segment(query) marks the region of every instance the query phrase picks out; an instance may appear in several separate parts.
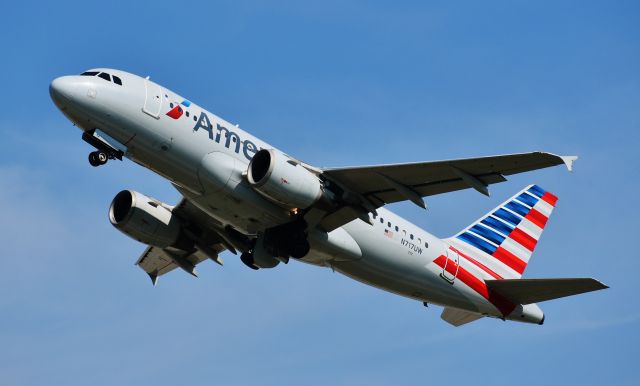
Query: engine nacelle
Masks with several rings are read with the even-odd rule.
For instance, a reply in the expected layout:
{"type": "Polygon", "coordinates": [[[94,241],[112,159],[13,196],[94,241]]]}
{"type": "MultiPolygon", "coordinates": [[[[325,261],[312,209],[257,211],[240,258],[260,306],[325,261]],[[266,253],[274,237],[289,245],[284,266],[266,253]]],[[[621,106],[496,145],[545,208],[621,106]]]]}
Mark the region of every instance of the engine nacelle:
{"type": "Polygon", "coordinates": [[[262,195],[288,209],[304,209],[309,207],[319,200],[323,194],[322,185],[318,177],[298,163],[291,160],[282,154],[271,149],[262,149],[254,155],[248,167],[247,178],[251,186],[262,195]]]}
{"type": "Polygon", "coordinates": [[[146,244],[162,248],[174,246],[178,243],[181,233],[181,227],[180,221],[170,210],[160,203],[138,192],[127,190],[123,190],[114,197],[109,210],[109,218],[111,223],[120,231],[136,240],[146,244]]]}

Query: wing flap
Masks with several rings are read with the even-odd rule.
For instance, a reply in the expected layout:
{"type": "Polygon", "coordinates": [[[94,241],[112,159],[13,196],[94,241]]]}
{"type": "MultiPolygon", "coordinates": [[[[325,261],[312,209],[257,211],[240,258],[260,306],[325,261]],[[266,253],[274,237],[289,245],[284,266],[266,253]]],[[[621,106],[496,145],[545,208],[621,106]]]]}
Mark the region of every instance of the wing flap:
{"type": "Polygon", "coordinates": [[[192,275],[197,276],[195,266],[205,260],[210,259],[216,261],[217,256],[210,256],[199,250],[190,254],[164,250],[157,247],[149,246],[143,253],[136,263],[136,264],[150,276],[154,285],[159,277],[177,268],[181,268],[192,275]]]}
{"type": "Polygon", "coordinates": [[[594,291],[610,288],[594,278],[560,278],[558,279],[516,279],[494,280],[484,280],[491,291],[498,293],[516,304],[530,304],[579,294],[594,291]]]}

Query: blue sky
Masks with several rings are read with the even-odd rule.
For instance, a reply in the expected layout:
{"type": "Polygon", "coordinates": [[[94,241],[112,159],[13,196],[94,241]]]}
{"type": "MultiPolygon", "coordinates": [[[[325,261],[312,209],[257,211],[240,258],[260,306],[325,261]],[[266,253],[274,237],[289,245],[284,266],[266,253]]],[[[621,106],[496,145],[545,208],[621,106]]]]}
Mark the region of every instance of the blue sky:
{"type": "Polygon", "coordinates": [[[636,247],[640,120],[640,7],[633,1],[382,2],[347,1],[299,2],[294,1],[162,2],[20,2],[4,5],[0,33],[2,37],[0,141],[0,240],[3,248],[0,275],[0,382],[4,385],[173,385],[177,384],[270,385],[368,385],[449,383],[631,385],[640,383],[636,364],[640,353],[639,258],[636,247]],[[456,329],[439,320],[440,307],[429,307],[357,283],[330,271],[294,262],[271,270],[251,271],[227,253],[224,269],[212,264],[201,265],[199,280],[179,272],[166,275],[154,289],[144,273],[132,265],[144,248],[112,228],[105,215],[111,199],[120,189],[131,188],[174,204],[180,197],[167,182],[129,161],[94,169],[85,161],[90,148],[50,101],[47,84],[55,77],[99,66],[114,67],[150,77],[293,155],[319,167],[429,160],[540,150],[581,156],[572,174],[558,168],[517,176],[493,188],[491,199],[470,191],[427,198],[428,212],[404,203],[391,208],[442,238],[454,233],[529,183],[537,183],[561,197],[525,277],[594,276],[611,286],[610,290],[541,304],[548,317],[544,327],[484,320],[456,329]]]}

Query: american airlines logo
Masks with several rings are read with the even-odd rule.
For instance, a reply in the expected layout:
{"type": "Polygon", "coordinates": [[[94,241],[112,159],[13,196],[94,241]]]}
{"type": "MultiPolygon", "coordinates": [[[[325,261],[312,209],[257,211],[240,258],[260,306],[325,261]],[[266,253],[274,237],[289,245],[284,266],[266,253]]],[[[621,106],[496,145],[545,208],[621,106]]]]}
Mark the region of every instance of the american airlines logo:
{"type": "MultiPolygon", "coordinates": [[[[216,124],[215,131],[213,126],[206,113],[202,112],[198,120],[193,129],[194,132],[203,129],[208,133],[209,139],[214,141],[220,144],[224,135],[224,146],[229,149],[233,148],[234,152],[239,154],[242,147],[242,153],[247,160],[251,160],[253,156],[259,149],[251,140],[242,140],[238,134],[219,124],[216,124]]],[[[283,179],[282,184],[289,182],[283,179]]]]}
{"type": "Polygon", "coordinates": [[[183,100],[180,104],[176,104],[170,111],[166,113],[166,115],[174,119],[178,119],[183,115],[184,111],[181,106],[182,105],[188,108],[191,104],[191,102],[187,100],[183,100]]]}

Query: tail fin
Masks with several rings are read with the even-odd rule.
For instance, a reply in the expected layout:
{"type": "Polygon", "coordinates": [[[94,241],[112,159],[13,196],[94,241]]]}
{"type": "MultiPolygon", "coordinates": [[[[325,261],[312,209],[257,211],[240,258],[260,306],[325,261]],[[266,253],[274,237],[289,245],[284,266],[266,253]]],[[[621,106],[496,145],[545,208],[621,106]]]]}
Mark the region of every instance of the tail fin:
{"type": "Polygon", "coordinates": [[[494,272],[498,277],[508,279],[516,279],[521,277],[526,267],[545,226],[557,201],[557,197],[536,185],[530,185],[518,193],[498,207],[454,236],[446,240],[452,245],[494,272]]]}

